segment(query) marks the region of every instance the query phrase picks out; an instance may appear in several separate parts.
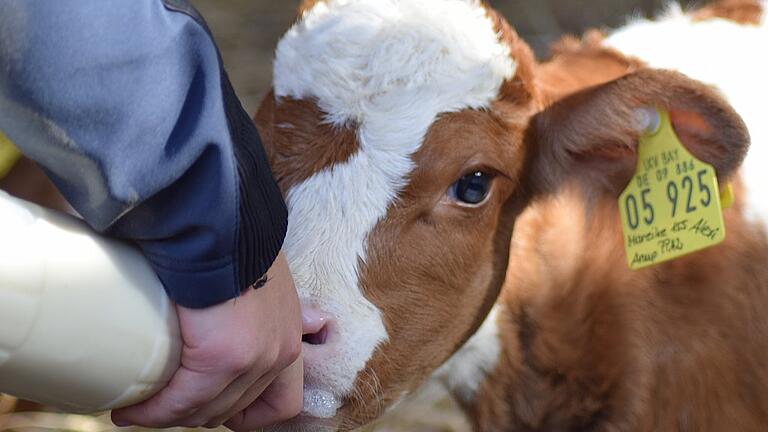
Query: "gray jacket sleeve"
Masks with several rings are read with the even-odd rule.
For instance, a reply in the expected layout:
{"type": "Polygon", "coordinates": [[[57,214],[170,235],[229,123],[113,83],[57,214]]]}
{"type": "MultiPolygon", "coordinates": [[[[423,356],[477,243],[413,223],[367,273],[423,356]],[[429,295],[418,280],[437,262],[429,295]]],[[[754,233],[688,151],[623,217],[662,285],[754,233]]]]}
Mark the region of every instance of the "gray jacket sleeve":
{"type": "Polygon", "coordinates": [[[68,200],[92,227],[106,234],[135,242],[152,264],[171,298],[183,306],[205,307],[237,296],[266,272],[281,247],[287,224],[286,208],[271,173],[255,127],[239,103],[222,68],[220,56],[204,22],[185,0],[3,0],[0,4],[0,128],[26,155],[40,164],[68,200]]]}

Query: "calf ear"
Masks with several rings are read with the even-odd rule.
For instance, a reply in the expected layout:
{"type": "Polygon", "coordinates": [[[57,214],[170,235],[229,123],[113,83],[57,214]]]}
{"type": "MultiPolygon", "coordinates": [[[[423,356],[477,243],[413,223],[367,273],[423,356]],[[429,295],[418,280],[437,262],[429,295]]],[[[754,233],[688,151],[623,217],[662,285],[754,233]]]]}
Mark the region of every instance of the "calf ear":
{"type": "Polygon", "coordinates": [[[580,180],[592,188],[598,187],[613,193],[622,191],[635,171],[637,160],[637,145],[643,126],[639,114],[652,107],[669,111],[673,127],[682,144],[699,159],[715,167],[722,184],[734,173],[745,157],[749,144],[748,131],[741,118],[716,90],[676,72],[648,69],[644,69],[610,82],[578,92],[558,101],[533,117],[526,133],[528,150],[528,177],[534,193],[547,193],[559,188],[565,181],[580,180]]]}

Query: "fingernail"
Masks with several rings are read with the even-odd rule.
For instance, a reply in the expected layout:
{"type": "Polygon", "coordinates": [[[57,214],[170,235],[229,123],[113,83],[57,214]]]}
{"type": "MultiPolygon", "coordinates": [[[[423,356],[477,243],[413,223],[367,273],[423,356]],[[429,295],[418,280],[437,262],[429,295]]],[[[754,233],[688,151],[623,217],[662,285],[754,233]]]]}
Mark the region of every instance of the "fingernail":
{"type": "Polygon", "coordinates": [[[112,418],[112,421],[116,426],[121,427],[125,427],[130,425],[131,424],[127,421],[123,419],[118,419],[112,418]]]}

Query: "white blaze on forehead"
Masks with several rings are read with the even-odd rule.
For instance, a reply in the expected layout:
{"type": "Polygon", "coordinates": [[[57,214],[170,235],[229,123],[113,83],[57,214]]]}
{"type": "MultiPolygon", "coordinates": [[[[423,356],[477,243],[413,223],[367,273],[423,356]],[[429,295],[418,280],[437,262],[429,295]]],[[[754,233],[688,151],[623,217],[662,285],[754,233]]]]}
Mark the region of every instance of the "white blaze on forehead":
{"type": "Polygon", "coordinates": [[[486,107],[495,99],[504,80],[513,77],[516,66],[509,53],[509,47],[501,43],[486,12],[475,0],[330,0],[316,4],[278,43],[274,69],[275,97],[314,100],[333,125],[357,127],[359,150],[346,161],[317,173],[288,191],[289,229],[284,248],[302,301],[316,305],[335,315],[342,337],[335,358],[307,366],[308,385],[330,389],[340,396],[351,390],[358,371],[362,370],[377,346],[388,338],[380,310],[363,296],[359,284],[359,263],[366,260],[366,236],[386,214],[388,208],[406,183],[413,166],[411,155],[418,150],[429,127],[439,113],[486,107]]]}
{"type": "MultiPolygon", "coordinates": [[[[761,25],[742,25],[723,19],[694,20],[675,5],[658,21],[638,20],[617,31],[606,40],[606,44],[617,49],[627,55],[639,58],[652,67],[679,71],[692,78],[717,87],[743,119],[748,127],[751,139],[751,146],[743,166],[742,173],[747,189],[747,205],[750,219],[768,223],[768,194],[764,185],[768,184],[768,172],[765,168],[768,163],[768,124],[765,120],[765,112],[768,101],[768,86],[765,81],[768,76],[768,63],[763,59],[768,42],[768,23],[764,12],[761,25]]],[[[768,7],[768,2],[763,1],[763,8],[768,7]]]]}

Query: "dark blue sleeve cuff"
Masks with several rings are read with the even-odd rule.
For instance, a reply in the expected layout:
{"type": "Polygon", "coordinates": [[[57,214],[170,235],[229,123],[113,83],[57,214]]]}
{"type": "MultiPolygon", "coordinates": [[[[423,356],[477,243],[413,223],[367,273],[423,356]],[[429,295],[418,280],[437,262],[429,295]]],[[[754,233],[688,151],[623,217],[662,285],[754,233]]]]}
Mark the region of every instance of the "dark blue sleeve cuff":
{"type": "Polygon", "coordinates": [[[288,214],[284,200],[270,169],[267,158],[254,123],[242,107],[231,86],[226,73],[222,73],[223,80],[222,85],[225,107],[231,136],[233,140],[239,180],[239,224],[237,238],[237,270],[241,287],[249,287],[261,277],[273,263],[281,248],[287,231],[288,214]]]}
{"type": "Polygon", "coordinates": [[[153,263],[153,267],[158,276],[164,284],[169,298],[179,305],[190,308],[202,308],[224,302],[240,295],[239,282],[235,278],[235,266],[231,261],[217,266],[215,262],[208,268],[204,266],[196,269],[188,268],[178,268],[172,269],[153,263]],[[216,290],[211,287],[218,287],[216,290]]]}
{"type": "MultiPolygon", "coordinates": [[[[203,308],[239,296],[242,290],[247,289],[259,281],[273,263],[281,248],[287,231],[287,208],[269,167],[268,161],[255,126],[240,104],[228,79],[226,73],[222,71],[222,89],[225,112],[234,150],[238,181],[236,197],[238,204],[235,251],[231,259],[217,260],[195,265],[154,254],[157,246],[154,241],[138,243],[146,248],[145,253],[163,283],[170,298],[182,306],[193,308],[203,308]]],[[[179,195],[160,199],[164,203],[173,202],[179,195]]],[[[189,236],[189,241],[205,236],[201,234],[189,236]]],[[[205,190],[199,187],[188,190],[205,190]]]]}

